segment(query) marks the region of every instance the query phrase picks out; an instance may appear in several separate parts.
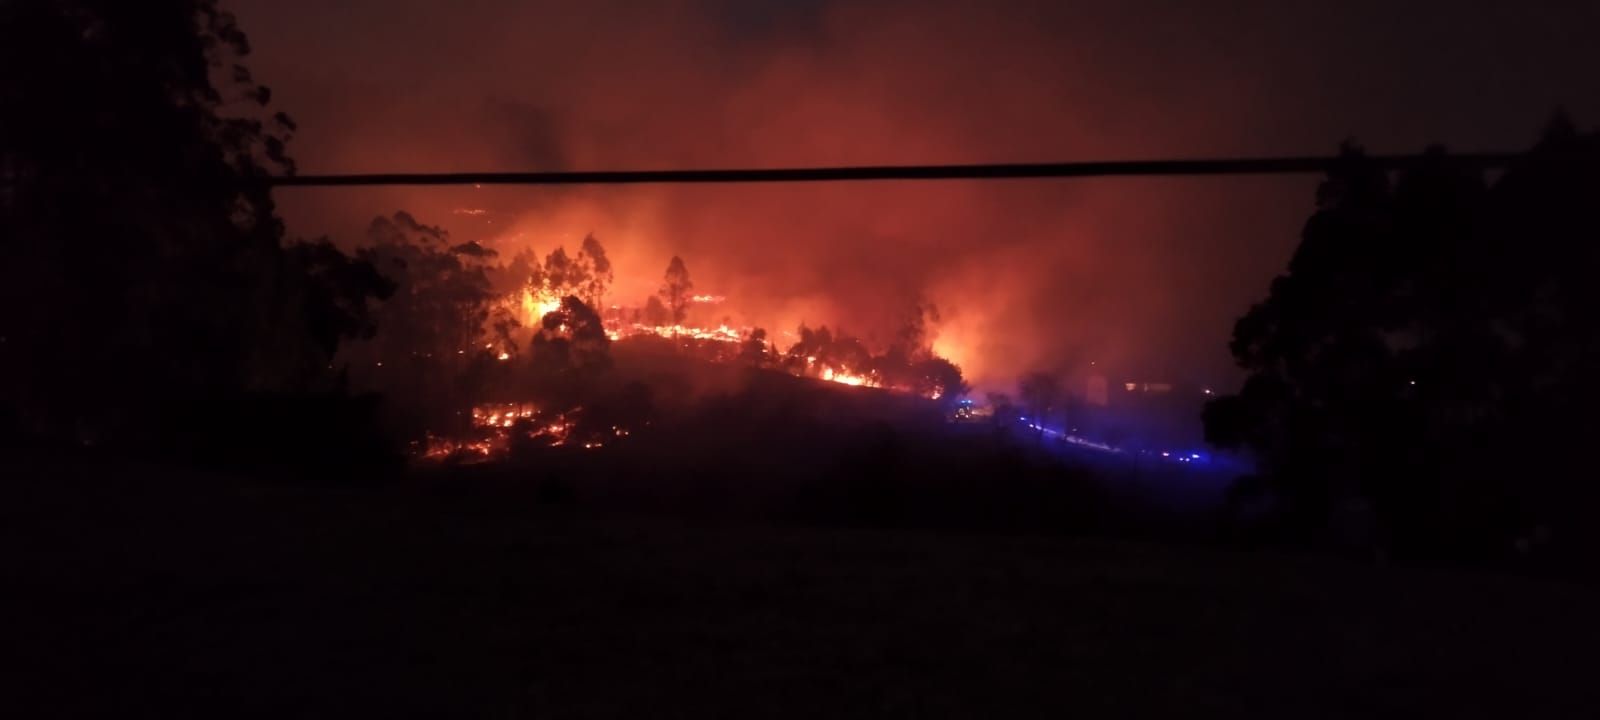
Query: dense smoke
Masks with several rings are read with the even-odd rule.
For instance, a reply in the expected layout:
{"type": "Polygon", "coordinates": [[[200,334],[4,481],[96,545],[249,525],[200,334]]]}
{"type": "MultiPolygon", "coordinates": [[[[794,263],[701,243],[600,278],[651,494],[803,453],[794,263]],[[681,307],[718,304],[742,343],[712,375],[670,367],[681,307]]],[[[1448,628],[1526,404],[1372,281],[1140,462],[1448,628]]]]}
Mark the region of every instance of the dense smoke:
{"type": "MultiPolygon", "coordinates": [[[[1334,7],[1170,8],[1158,26],[1133,21],[1152,14],[1115,4],[907,2],[706,2],[529,4],[498,0],[460,1],[441,19],[438,3],[233,0],[256,46],[256,70],[301,123],[294,151],[303,172],[597,169],[1054,160],[1329,152],[1351,134],[1378,152],[1414,151],[1435,140],[1466,150],[1526,146],[1541,118],[1507,110],[1568,104],[1580,118],[1596,116],[1600,94],[1567,78],[1533,74],[1531,67],[1593,67],[1578,31],[1596,19],[1473,11],[1450,4],[1457,21],[1445,33],[1425,9],[1373,3],[1334,7]],[[1508,57],[1500,48],[1532,46],[1537,57],[1508,57]],[[1493,43],[1509,35],[1539,37],[1538,43],[1493,43]]],[[[825,324],[885,346],[920,302],[938,306],[935,346],[981,388],[1010,388],[1025,371],[1081,372],[1091,361],[1112,375],[1222,383],[1233,380],[1224,343],[1232,323],[1285,261],[1311,205],[1314,178],[971,183],[587,188],[418,188],[282,191],[279,196],[292,232],[359,239],[367,219],[403,208],[507,256],[576,246],[592,231],[610,252],[616,299],[638,304],[657,290],[662,269],[675,254],[693,264],[698,291],[725,295],[735,323],[781,330],[825,324]]]]}

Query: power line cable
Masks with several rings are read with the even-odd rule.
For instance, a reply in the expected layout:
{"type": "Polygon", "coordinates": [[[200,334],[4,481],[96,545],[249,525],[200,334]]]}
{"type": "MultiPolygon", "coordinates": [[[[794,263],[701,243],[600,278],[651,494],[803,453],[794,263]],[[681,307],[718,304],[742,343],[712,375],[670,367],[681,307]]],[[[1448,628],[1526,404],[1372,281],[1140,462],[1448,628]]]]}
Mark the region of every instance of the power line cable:
{"type": "MultiPolygon", "coordinates": [[[[685,169],[609,171],[327,174],[270,177],[269,184],[278,187],[525,185],[697,184],[1028,179],[1147,176],[1198,176],[1326,173],[1345,159],[1335,156],[1285,157],[996,164],[902,165],[821,167],[805,168],[685,169]]],[[[1516,155],[1507,152],[1452,155],[1393,155],[1365,157],[1365,161],[1386,170],[1403,170],[1440,162],[1484,170],[1506,167],[1516,155]]]]}

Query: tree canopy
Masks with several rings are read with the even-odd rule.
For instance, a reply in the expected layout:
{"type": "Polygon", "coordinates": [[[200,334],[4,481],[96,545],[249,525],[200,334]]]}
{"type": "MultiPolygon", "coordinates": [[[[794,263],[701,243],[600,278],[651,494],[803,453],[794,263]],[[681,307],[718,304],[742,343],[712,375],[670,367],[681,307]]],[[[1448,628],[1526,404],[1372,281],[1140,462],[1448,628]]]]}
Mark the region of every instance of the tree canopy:
{"type": "Polygon", "coordinates": [[[1275,499],[1287,529],[1307,538],[1326,533],[1333,510],[1351,500],[1369,505],[1378,519],[1383,543],[1400,552],[1429,555],[1498,553],[1535,530],[1582,533],[1570,508],[1593,505],[1594,490],[1575,480],[1569,468],[1585,466],[1581,443],[1597,428],[1592,411],[1600,397],[1600,346],[1593,339],[1600,297],[1593,279],[1599,266],[1600,137],[1578,134],[1560,118],[1540,143],[1493,184],[1451,162],[1442,150],[1429,151],[1435,161],[1391,180],[1352,146],[1317,192],[1317,205],[1285,274],[1273,281],[1268,296],[1238,321],[1230,348],[1248,376],[1240,393],[1210,402],[1204,416],[1208,439],[1219,446],[1250,449],[1263,466],[1257,487],[1275,499]]]}
{"type": "Polygon", "coordinates": [[[367,300],[384,295],[388,287],[370,267],[346,257],[327,243],[288,244],[265,180],[270,173],[295,171],[285,147],[295,127],[286,114],[270,112],[271,91],[255,82],[244,62],[250,46],[232,17],[212,0],[156,0],[134,3],[106,0],[65,0],[0,4],[0,197],[0,230],[7,271],[0,294],[0,390],[8,417],[26,434],[83,440],[119,436],[129,441],[180,421],[189,400],[334,387],[331,358],[341,339],[371,331],[367,300]]]}

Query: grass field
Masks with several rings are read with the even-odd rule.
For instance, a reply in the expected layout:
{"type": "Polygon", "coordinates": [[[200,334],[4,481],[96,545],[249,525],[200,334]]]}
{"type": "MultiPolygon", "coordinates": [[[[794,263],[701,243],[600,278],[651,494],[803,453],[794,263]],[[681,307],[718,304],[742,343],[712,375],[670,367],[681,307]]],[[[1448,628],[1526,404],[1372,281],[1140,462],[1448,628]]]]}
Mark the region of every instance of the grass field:
{"type": "Polygon", "coordinates": [[[62,473],[15,467],[3,503],[5,593],[9,597],[5,716],[212,717],[1067,717],[1075,715],[1221,717],[1595,717],[1600,691],[1591,674],[1600,661],[1600,594],[1590,588],[1516,578],[1363,566],[1332,559],[1056,537],[1014,537],[717,525],[541,505],[518,493],[408,488],[374,490],[250,489],[201,477],[148,482],[151,471],[80,470],[62,473]]]}

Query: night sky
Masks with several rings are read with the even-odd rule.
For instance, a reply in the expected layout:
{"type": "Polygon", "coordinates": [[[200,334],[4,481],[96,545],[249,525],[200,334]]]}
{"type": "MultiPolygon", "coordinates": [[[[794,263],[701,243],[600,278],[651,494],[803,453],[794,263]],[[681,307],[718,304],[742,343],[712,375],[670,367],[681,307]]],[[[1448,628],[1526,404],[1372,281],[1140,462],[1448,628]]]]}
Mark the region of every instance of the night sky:
{"type": "MultiPolygon", "coordinates": [[[[518,2],[511,0],[226,0],[253,41],[252,69],[302,127],[291,147],[302,172],[469,171],[1040,161],[1331,153],[1348,137],[1376,152],[1414,152],[1435,141],[1461,151],[1522,149],[1531,143],[1553,108],[1564,105],[1585,128],[1600,119],[1598,4],[1390,2],[1125,3],[1007,2],[518,2]]],[[[946,316],[936,348],[961,364],[981,387],[1004,387],[1021,370],[1080,371],[1091,359],[1114,374],[1231,384],[1226,341],[1233,322],[1283,266],[1312,207],[1314,176],[745,187],[299,189],[279,191],[291,233],[355,244],[372,216],[400,209],[506,251],[532,246],[542,253],[594,230],[618,262],[617,301],[634,302],[653,291],[669,256],[681,253],[703,291],[729,295],[738,320],[788,330],[804,319],[882,338],[919,296],[936,302],[946,316]]]]}

